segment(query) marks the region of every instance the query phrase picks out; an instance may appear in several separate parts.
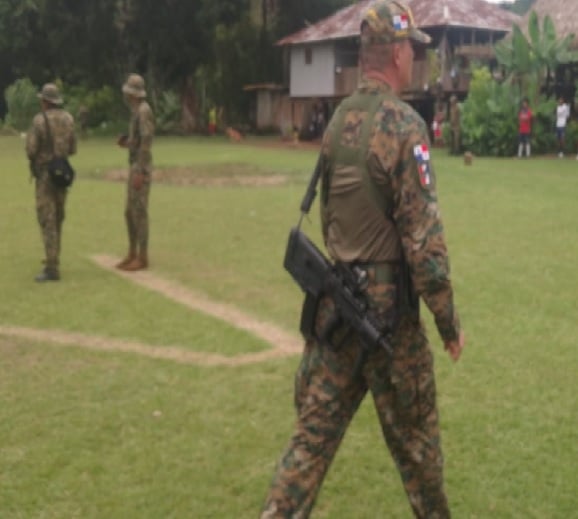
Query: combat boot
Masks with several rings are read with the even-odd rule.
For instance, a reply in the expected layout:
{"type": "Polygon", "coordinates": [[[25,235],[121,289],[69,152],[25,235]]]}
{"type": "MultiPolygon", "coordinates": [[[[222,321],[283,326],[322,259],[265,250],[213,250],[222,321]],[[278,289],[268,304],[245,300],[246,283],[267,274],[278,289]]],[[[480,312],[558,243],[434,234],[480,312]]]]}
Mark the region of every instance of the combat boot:
{"type": "Polygon", "coordinates": [[[40,283],[50,281],[60,281],[60,276],[58,270],[50,268],[45,268],[35,277],[35,281],[40,283]]]}
{"type": "Polygon", "coordinates": [[[126,257],[118,263],[116,264],[116,268],[121,269],[122,269],[129,264],[134,261],[137,256],[136,253],[136,248],[131,246],[128,253],[126,257]]]}
{"type": "Polygon", "coordinates": [[[133,260],[119,268],[126,271],[134,271],[143,270],[148,268],[148,256],[146,251],[142,252],[136,257],[133,260]]]}

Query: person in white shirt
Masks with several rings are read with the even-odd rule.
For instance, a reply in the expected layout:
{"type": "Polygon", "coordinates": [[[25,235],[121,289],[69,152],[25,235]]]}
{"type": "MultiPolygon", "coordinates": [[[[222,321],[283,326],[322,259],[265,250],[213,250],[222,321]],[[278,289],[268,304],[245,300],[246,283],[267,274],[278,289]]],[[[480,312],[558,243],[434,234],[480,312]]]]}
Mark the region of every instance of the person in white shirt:
{"type": "Polygon", "coordinates": [[[564,155],[565,133],[567,121],[570,115],[570,110],[569,105],[565,102],[563,97],[558,98],[558,103],[556,111],[556,133],[558,144],[558,155],[561,159],[564,155]]]}

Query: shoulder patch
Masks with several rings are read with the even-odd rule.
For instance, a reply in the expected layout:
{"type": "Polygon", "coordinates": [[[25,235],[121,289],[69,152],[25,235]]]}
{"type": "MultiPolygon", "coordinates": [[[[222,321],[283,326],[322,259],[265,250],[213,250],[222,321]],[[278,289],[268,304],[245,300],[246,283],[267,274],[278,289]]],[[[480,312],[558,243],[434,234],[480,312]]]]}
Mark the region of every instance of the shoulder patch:
{"type": "Polygon", "coordinates": [[[414,156],[416,160],[419,177],[422,187],[427,188],[432,184],[431,174],[430,157],[430,153],[427,144],[423,143],[424,144],[418,144],[414,146],[414,156]]]}

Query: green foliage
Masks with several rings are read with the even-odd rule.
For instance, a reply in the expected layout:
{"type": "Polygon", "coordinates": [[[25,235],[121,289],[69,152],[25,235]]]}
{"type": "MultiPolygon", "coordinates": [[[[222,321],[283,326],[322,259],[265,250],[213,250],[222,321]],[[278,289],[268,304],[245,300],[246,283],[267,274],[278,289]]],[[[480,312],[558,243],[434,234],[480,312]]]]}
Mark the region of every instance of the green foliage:
{"type": "Polygon", "coordinates": [[[39,101],[37,96],[38,90],[29,78],[23,78],[16,81],[5,90],[5,96],[8,112],[5,121],[5,125],[20,131],[23,131],[29,127],[32,118],[39,110],[39,101]]]}
{"type": "Polygon", "coordinates": [[[577,145],[578,147],[578,121],[573,120],[568,123],[566,128],[565,143],[565,151],[571,153],[578,153],[577,145]]]}
{"type": "Polygon", "coordinates": [[[496,59],[507,75],[503,84],[499,85],[493,82],[489,76],[484,79],[478,75],[479,87],[478,96],[471,92],[467,104],[467,112],[465,133],[468,146],[482,154],[505,155],[513,153],[515,148],[515,140],[506,136],[517,133],[516,118],[517,109],[522,98],[528,97],[534,117],[532,127],[532,148],[537,153],[553,150],[555,138],[553,133],[554,123],[553,119],[556,101],[547,97],[554,94],[553,74],[559,65],[578,60],[578,55],[570,49],[571,37],[558,40],[551,16],[545,16],[542,25],[534,10],[528,20],[528,37],[525,36],[519,26],[515,25],[510,37],[504,39],[495,45],[496,59]]]}
{"type": "Polygon", "coordinates": [[[494,81],[488,69],[484,68],[474,69],[468,97],[462,106],[462,115],[461,119],[462,131],[462,141],[464,148],[478,155],[504,156],[513,154],[517,130],[516,105],[513,101],[510,88],[494,81]]]}
{"type": "MultiPolygon", "coordinates": [[[[507,83],[499,83],[494,80],[486,67],[474,69],[468,97],[462,106],[462,141],[465,148],[477,155],[484,156],[510,156],[515,154],[517,146],[518,124],[518,110],[523,97],[507,83]]],[[[553,124],[556,101],[543,96],[535,95],[535,103],[530,106],[534,115],[532,130],[532,147],[534,152],[541,153],[552,150],[554,143],[553,124]]]]}
{"type": "Polygon", "coordinates": [[[156,125],[156,129],[158,133],[170,133],[174,132],[178,129],[180,121],[181,107],[179,96],[174,92],[168,91],[163,93],[157,101],[155,109],[156,125]]]}
{"type": "Polygon", "coordinates": [[[534,117],[532,124],[532,149],[537,153],[547,153],[556,149],[555,122],[556,100],[553,98],[548,98],[542,95],[537,98],[537,103],[531,107],[534,117]]]}
{"type": "Polygon", "coordinates": [[[80,107],[83,106],[88,110],[88,126],[94,128],[106,124],[116,123],[120,121],[126,122],[128,116],[127,108],[124,106],[120,89],[114,89],[109,86],[104,86],[98,89],[91,89],[85,86],[63,85],[63,93],[68,109],[75,117],[79,112],[80,107]]]}
{"type": "Polygon", "coordinates": [[[518,88],[521,96],[528,96],[533,105],[537,100],[536,96],[542,91],[549,93],[553,73],[559,65],[578,60],[578,54],[570,49],[572,35],[562,39],[557,38],[554,25],[548,14],[544,19],[541,29],[537,14],[534,10],[529,17],[528,26],[529,39],[526,37],[518,25],[514,25],[511,37],[505,38],[495,45],[496,59],[506,72],[508,82],[518,88]]]}
{"type": "Polygon", "coordinates": [[[59,76],[68,87],[66,94],[73,112],[82,104],[89,105],[89,123],[92,128],[114,121],[117,104],[107,92],[101,91],[102,85],[119,85],[130,71],[141,73],[146,78],[150,101],[156,109],[164,112],[168,102],[163,92],[173,91],[179,93],[193,112],[193,120],[202,122],[204,109],[210,101],[224,108],[224,116],[233,123],[246,122],[249,111],[251,96],[243,91],[243,85],[268,81],[280,82],[283,77],[282,50],[274,45],[279,38],[331,14],[351,2],[347,0],[200,0],[193,2],[189,0],[0,0],[0,89],[5,89],[15,78],[28,77],[38,85],[59,76]],[[199,69],[204,71],[206,91],[194,89],[192,85],[199,69]]]}

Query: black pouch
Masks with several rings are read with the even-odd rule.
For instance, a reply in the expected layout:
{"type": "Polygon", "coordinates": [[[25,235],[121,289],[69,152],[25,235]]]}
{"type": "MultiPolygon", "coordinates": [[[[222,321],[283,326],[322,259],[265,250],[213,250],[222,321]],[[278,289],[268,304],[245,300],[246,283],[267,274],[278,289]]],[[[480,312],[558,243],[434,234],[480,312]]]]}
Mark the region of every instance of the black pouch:
{"type": "Polygon", "coordinates": [[[65,158],[56,157],[48,163],[48,170],[50,178],[54,186],[60,188],[67,188],[71,186],[75,177],[75,172],[67,159],[65,158]]]}
{"type": "MultiPolygon", "coordinates": [[[[47,167],[51,181],[56,188],[67,188],[71,186],[75,177],[75,172],[67,158],[66,158],[56,156],[48,162],[47,167]]],[[[41,112],[45,120],[48,142],[54,155],[54,144],[51,130],[48,118],[45,112],[41,112]]]]}

